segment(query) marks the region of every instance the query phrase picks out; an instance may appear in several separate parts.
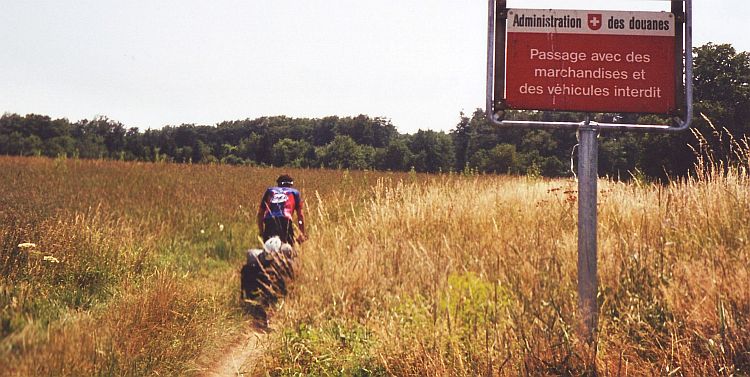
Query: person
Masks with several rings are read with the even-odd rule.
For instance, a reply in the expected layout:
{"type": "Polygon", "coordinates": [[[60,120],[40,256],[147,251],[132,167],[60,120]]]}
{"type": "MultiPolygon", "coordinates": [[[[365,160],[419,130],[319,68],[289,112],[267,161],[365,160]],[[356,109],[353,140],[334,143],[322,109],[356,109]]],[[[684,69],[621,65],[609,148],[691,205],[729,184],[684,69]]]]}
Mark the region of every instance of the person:
{"type": "Polygon", "coordinates": [[[274,236],[278,236],[282,242],[290,244],[301,243],[306,240],[305,225],[303,210],[303,201],[300,192],[296,189],[292,187],[294,183],[293,178],[287,174],[283,174],[277,178],[277,185],[266,190],[261,200],[257,215],[257,225],[264,242],[274,236]],[[295,240],[294,236],[293,213],[296,212],[300,234],[295,240]]]}

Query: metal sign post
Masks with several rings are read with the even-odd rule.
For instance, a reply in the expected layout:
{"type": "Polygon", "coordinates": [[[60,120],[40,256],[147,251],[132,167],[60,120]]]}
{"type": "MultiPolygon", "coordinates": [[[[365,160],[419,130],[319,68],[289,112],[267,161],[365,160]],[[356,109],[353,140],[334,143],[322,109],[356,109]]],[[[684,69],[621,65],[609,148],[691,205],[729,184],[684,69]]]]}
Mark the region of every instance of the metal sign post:
{"type": "Polygon", "coordinates": [[[507,0],[489,0],[487,92],[487,116],[490,123],[502,127],[560,129],[577,130],[579,135],[578,194],[578,301],[584,337],[590,342],[594,341],[598,322],[597,285],[597,135],[600,130],[655,132],[678,132],[688,128],[693,115],[692,8],[692,0],[672,0],[670,12],[532,9],[507,9],[507,0]],[[669,115],[672,125],[655,125],[600,123],[590,120],[590,112],[647,113],[669,115]],[[503,119],[507,110],[583,111],[587,113],[584,122],[546,122],[503,119]]]}
{"type": "Polygon", "coordinates": [[[598,148],[597,139],[598,127],[590,123],[590,115],[586,114],[584,124],[578,128],[579,142],[578,177],[578,259],[577,263],[578,277],[578,296],[579,309],[583,323],[585,335],[588,341],[592,341],[594,337],[594,332],[597,327],[598,321],[597,288],[597,228],[598,164],[598,148]]]}

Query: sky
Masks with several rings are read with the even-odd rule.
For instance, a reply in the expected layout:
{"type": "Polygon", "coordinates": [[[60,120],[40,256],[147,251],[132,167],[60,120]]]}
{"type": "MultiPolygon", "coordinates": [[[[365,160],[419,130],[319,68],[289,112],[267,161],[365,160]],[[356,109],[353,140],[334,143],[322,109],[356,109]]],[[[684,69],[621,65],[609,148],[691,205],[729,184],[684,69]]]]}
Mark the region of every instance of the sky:
{"type": "MultiPolygon", "coordinates": [[[[128,127],[151,128],[188,123],[212,125],[222,121],[280,115],[294,117],[355,116],[361,114],[390,119],[401,133],[412,133],[422,128],[447,131],[455,127],[462,111],[469,114],[485,104],[487,37],[487,0],[391,0],[369,1],[339,0],[129,0],[69,0],[0,0],[0,113],[42,114],[74,121],[103,115],[128,127]]],[[[739,51],[750,51],[750,36],[745,18],[750,17],[750,0],[693,0],[695,47],[709,42],[730,43],[739,51]]],[[[660,11],[669,9],[669,1],[647,0],[508,0],[508,7],[523,8],[602,9],[660,11]]]]}

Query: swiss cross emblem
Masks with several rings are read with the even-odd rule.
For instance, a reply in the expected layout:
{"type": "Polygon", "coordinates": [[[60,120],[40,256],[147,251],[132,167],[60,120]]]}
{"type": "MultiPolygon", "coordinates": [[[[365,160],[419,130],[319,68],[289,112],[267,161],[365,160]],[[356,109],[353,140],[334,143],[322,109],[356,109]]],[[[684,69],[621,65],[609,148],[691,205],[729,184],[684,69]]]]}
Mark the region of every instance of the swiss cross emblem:
{"type": "Polygon", "coordinates": [[[588,25],[591,30],[598,30],[601,28],[602,22],[602,15],[600,14],[588,14],[588,25]]]}

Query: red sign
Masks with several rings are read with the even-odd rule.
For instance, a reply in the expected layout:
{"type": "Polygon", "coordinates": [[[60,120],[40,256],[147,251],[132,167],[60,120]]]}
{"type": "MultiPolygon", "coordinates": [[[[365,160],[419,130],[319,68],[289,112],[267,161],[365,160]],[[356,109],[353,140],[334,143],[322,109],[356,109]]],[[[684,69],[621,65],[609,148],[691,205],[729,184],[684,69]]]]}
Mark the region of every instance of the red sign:
{"type": "Polygon", "coordinates": [[[657,12],[578,11],[567,10],[511,9],[508,13],[507,25],[505,99],[510,109],[604,112],[672,113],[676,108],[674,63],[675,21],[671,13],[657,12]]]}

